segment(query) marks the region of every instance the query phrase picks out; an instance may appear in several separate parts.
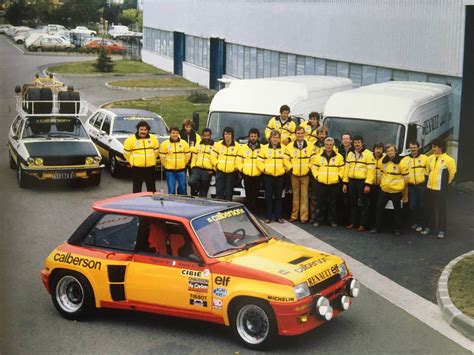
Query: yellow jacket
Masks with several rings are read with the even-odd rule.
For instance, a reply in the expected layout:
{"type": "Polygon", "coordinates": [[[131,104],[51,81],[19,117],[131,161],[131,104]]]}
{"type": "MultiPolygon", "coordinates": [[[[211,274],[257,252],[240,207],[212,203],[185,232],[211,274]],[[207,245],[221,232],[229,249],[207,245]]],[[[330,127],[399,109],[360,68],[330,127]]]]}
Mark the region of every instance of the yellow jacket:
{"type": "Polygon", "coordinates": [[[197,167],[203,169],[210,170],[214,170],[214,166],[212,162],[212,153],[214,142],[211,140],[208,144],[204,144],[202,140],[192,150],[191,148],[192,154],[191,163],[190,168],[197,167]]]}
{"type": "Polygon", "coordinates": [[[262,148],[262,146],[259,142],[254,150],[247,144],[241,146],[238,154],[237,163],[238,170],[243,174],[247,176],[259,176],[263,173],[258,166],[257,162],[258,156],[262,148]]]}
{"type": "Polygon", "coordinates": [[[124,145],[124,155],[125,159],[129,162],[132,167],[152,167],[156,165],[157,161],[158,154],[159,144],[158,140],[154,134],[150,134],[145,138],[139,138],[136,134],[130,136],[125,140],[124,145]]]}
{"type": "Polygon", "coordinates": [[[358,160],[355,154],[355,150],[351,150],[347,155],[343,181],[347,183],[351,178],[356,179],[364,179],[366,185],[372,185],[374,180],[375,174],[375,160],[372,153],[367,148],[363,148],[360,153],[358,160]]]}
{"type": "Polygon", "coordinates": [[[313,158],[314,154],[314,146],[306,141],[303,141],[303,145],[302,149],[298,148],[297,141],[288,144],[286,148],[288,156],[289,156],[292,168],[292,174],[299,177],[309,175],[311,167],[311,162],[313,158]]]}
{"type": "Polygon", "coordinates": [[[168,139],[161,144],[160,149],[160,158],[163,166],[166,170],[175,171],[179,171],[184,170],[186,166],[190,159],[190,152],[189,145],[183,139],[179,139],[175,142],[173,142],[168,139]]]}
{"type": "Polygon", "coordinates": [[[213,165],[215,169],[225,173],[229,173],[237,171],[237,158],[240,147],[238,143],[232,142],[232,145],[228,146],[225,145],[222,140],[216,143],[215,143],[212,151],[211,158],[213,165]]]}
{"type": "Polygon", "coordinates": [[[285,147],[285,146],[280,144],[275,148],[273,148],[268,145],[264,145],[261,150],[258,156],[258,166],[263,173],[267,175],[276,176],[275,177],[284,175],[287,172],[291,170],[291,163],[285,147]]]}
{"type": "Polygon", "coordinates": [[[401,159],[398,155],[391,161],[387,155],[381,160],[380,167],[381,167],[382,179],[380,185],[382,191],[389,193],[397,193],[401,192],[405,189],[408,178],[408,172],[401,163],[401,159]]]}
{"type": "Polygon", "coordinates": [[[415,158],[410,155],[406,156],[402,159],[401,163],[408,172],[408,184],[413,185],[418,185],[424,183],[426,179],[427,171],[427,164],[428,158],[425,154],[420,154],[415,158]]]}
{"type": "Polygon", "coordinates": [[[275,129],[281,132],[281,141],[283,141],[287,138],[290,143],[296,139],[295,133],[296,129],[296,123],[290,116],[284,124],[281,123],[280,116],[271,118],[265,130],[265,136],[268,141],[270,136],[271,131],[275,129]]]}
{"type": "Polygon", "coordinates": [[[318,126],[314,128],[310,125],[308,121],[307,121],[300,123],[300,127],[303,127],[305,131],[305,140],[314,145],[317,141],[317,134],[316,132],[319,126],[318,126]]]}
{"type": "Polygon", "coordinates": [[[374,155],[375,163],[375,171],[374,180],[372,185],[380,186],[382,178],[382,170],[381,172],[382,165],[382,161],[385,156],[385,152],[380,159],[376,159],[374,155]]]}
{"type": "Polygon", "coordinates": [[[427,187],[432,190],[444,190],[454,179],[456,172],[456,164],[453,158],[445,153],[439,155],[432,155],[428,158],[427,165],[428,178],[427,187]]]}
{"type": "Polygon", "coordinates": [[[313,176],[317,182],[327,185],[331,185],[339,183],[343,179],[344,173],[344,167],[345,165],[343,156],[333,150],[329,158],[329,160],[324,151],[319,154],[315,155],[313,160],[313,164],[311,169],[313,176]]]}

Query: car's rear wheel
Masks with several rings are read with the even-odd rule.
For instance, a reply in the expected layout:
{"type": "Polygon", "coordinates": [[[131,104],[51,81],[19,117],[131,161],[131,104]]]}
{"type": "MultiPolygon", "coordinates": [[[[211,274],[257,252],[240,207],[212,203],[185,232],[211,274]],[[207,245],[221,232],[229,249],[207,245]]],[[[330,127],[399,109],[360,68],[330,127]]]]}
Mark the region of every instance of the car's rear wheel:
{"type": "Polygon", "coordinates": [[[8,156],[9,154],[9,165],[10,169],[17,169],[17,165],[10,151],[9,150],[8,156]]]}
{"type": "Polygon", "coordinates": [[[112,152],[109,157],[109,171],[112,177],[119,177],[120,173],[120,166],[118,162],[117,161],[116,157],[112,152]]]}
{"type": "Polygon", "coordinates": [[[278,338],[276,318],[270,305],[265,301],[258,299],[243,299],[233,306],[231,312],[231,325],[234,333],[243,345],[251,349],[260,350],[268,348],[278,338]]]}
{"type": "Polygon", "coordinates": [[[52,300],[55,307],[64,318],[72,320],[80,320],[87,317],[95,307],[94,294],[91,286],[88,280],[80,273],[67,270],[69,271],[61,271],[54,275],[51,286],[52,294],[52,300]]]}

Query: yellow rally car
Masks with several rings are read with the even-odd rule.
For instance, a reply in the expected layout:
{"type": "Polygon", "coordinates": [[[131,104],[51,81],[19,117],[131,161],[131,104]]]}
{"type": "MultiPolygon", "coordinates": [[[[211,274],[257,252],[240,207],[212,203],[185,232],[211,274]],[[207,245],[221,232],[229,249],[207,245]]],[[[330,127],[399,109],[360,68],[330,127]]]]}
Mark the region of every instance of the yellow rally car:
{"type": "Polygon", "coordinates": [[[245,346],[255,349],[269,347],[277,337],[301,334],[315,328],[348,309],[360,290],[359,282],[353,278],[342,258],[272,238],[257,219],[238,203],[147,193],[139,193],[112,198],[93,204],[94,211],[80,226],[67,242],[55,248],[46,259],[45,268],[41,273],[42,280],[60,314],[67,319],[82,319],[94,308],[115,308],[143,311],[214,322],[231,326],[237,336],[245,346]]]}

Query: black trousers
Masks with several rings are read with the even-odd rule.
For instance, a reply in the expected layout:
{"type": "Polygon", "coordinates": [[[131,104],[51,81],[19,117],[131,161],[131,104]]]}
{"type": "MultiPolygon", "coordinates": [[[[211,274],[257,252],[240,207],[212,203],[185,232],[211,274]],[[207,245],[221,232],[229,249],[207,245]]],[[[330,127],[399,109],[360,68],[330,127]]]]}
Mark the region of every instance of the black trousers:
{"type": "Polygon", "coordinates": [[[225,173],[217,170],[216,175],[216,198],[226,200],[232,201],[233,194],[233,190],[235,185],[236,177],[236,172],[229,173],[225,173]]]}
{"type": "Polygon", "coordinates": [[[244,181],[245,190],[246,198],[246,204],[248,208],[252,211],[256,210],[259,193],[262,183],[262,176],[249,176],[242,174],[242,177],[244,181]]]}
{"type": "Polygon", "coordinates": [[[191,188],[191,195],[194,196],[207,197],[210,184],[212,176],[212,171],[199,168],[196,167],[190,170],[190,174],[188,184],[191,188]]]}
{"type": "Polygon", "coordinates": [[[349,190],[349,196],[351,209],[350,210],[350,216],[351,224],[358,226],[362,226],[368,229],[369,221],[369,194],[364,194],[365,180],[363,179],[350,179],[348,188],[349,190]]]}
{"type": "Polygon", "coordinates": [[[369,222],[370,226],[376,226],[377,205],[379,196],[380,194],[380,186],[376,185],[372,185],[371,188],[369,196],[369,222]]]}
{"type": "Polygon", "coordinates": [[[397,230],[401,229],[401,207],[402,193],[388,193],[381,190],[378,199],[377,203],[376,226],[377,230],[381,230],[384,211],[386,204],[390,199],[392,201],[394,208],[394,224],[393,228],[397,230]]]}
{"type": "Polygon", "coordinates": [[[272,219],[273,211],[274,206],[274,212],[276,222],[281,218],[282,214],[282,195],[283,189],[285,182],[285,175],[275,177],[270,175],[263,175],[264,184],[265,192],[265,217],[270,220],[272,219]]]}
{"type": "Polygon", "coordinates": [[[427,222],[427,227],[435,231],[441,231],[446,232],[447,226],[447,190],[443,190],[439,191],[435,190],[427,189],[426,188],[425,197],[427,212],[426,218],[427,222]]]}
{"type": "Polygon", "coordinates": [[[156,192],[155,179],[155,167],[132,167],[131,170],[133,185],[133,193],[142,192],[142,185],[144,181],[146,185],[147,191],[152,192],[156,192]]]}
{"type": "Polygon", "coordinates": [[[329,224],[337,223],[336,207],[338,194],[341,188],[339,183],[330,185],[327,185],[318,183],[317,190],[317,207],[316,220],[320,223],[322,223],[327,211],[328,220],[329,224]]]}

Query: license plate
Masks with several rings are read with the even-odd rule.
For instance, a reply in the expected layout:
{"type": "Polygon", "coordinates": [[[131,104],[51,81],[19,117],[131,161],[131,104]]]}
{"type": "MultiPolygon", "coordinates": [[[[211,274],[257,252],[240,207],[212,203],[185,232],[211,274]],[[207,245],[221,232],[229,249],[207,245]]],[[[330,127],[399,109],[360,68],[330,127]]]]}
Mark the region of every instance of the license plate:
{"type": "Polygon", "coordinates": [[[74,179],[75,177],[75,172],[71,171],[73,172],[55,172],[53,175],[53,179],[56,180],[74,179]]]}

